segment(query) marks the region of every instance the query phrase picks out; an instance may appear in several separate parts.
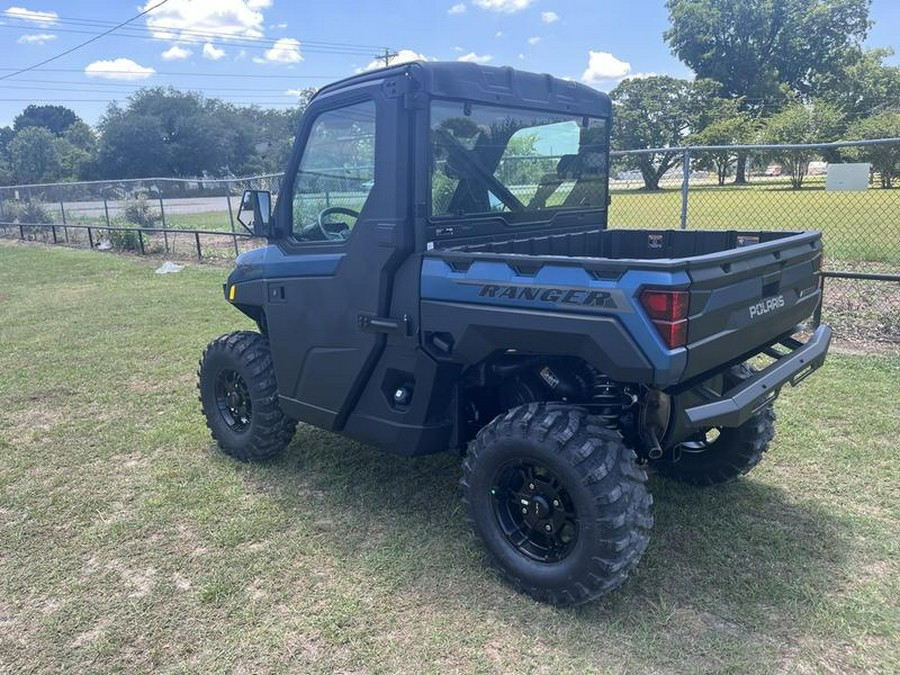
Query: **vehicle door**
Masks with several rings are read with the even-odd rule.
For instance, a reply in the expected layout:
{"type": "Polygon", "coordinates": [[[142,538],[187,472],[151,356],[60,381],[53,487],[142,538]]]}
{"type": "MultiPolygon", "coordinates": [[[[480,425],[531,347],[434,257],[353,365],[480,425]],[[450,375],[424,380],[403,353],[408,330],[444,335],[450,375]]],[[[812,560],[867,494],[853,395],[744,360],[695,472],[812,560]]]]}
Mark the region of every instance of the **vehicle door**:
{"type": "Polygon", "coordinates": [[[275,220],[281,233],[277,246],[283,256],[279,278],[268,281],[266,317],[282,406],[290,416],[326,428],[340,430],[384,348],[386,333],[403,328],[389,319],[392,283],[396,269],[411,250],[410,234],[398,205],[405,197],[396,185],[404,144],[396,141],[402,99],[390,94],[390,88],[374,85],[316,98],[304,116],[291,163],[283,180],[275,220]]]}

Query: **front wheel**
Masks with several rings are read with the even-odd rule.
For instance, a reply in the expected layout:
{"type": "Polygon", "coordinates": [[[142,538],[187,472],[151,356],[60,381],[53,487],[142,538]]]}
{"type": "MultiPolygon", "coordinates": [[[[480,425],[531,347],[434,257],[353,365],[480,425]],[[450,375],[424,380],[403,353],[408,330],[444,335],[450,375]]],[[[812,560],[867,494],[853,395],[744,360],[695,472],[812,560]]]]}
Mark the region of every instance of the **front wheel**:
{"type": "Polygon", "coordinates": [[[264,460],[279,454],[290,442],[296,427],[296,421],[286,417],[279,406],[275,377],[267,339],[257,332],[241,331],[219,337],[208,345],[200,360],[198,372],[198,385],[202,409],[212,436],[224,452],[242,461],[264,460]]]}
{"type": "Polygon", "coordinates": [[[652,499],[645,488],[646,474],[635,463],[636,457],[617,432],[608,429],[582,409],[562,405],[534,403],[512,409],[483,428],[469,446],[463,465],[462,488],[468,523],[486,553],[488,562],[516,587],[539,601],[560,605],[577,605],[620,587],[639,560],[649,541],[652,499]]]}

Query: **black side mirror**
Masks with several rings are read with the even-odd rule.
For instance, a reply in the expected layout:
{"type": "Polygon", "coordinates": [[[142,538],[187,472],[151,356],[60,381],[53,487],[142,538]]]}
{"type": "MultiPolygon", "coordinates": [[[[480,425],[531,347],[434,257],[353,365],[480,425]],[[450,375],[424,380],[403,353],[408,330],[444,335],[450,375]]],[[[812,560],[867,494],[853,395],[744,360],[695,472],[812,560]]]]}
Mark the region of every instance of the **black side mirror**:
{"type": "Polygon", "coordinates": [[[242,197],[237,217],[238,222],[253,235],[267,238],[271,236],[272,231],[271,214],[271,205],[272,197],[271,192],[262,190],[245,190],[242,197]]]}

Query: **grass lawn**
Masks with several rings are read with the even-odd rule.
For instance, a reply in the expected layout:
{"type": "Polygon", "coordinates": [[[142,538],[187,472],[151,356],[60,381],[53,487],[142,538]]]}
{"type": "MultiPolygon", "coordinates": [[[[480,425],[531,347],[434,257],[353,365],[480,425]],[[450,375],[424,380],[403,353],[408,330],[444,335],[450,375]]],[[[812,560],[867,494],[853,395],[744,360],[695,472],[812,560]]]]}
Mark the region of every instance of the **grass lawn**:
{"type": "Polygon", "coordinates": [[[900,672],[900,493],[897,486],[896,440],[899,436],[900,358],[832,354],[824,368],[778,401],[779,434],[767,459],[750,477],[718,489],[697,490],[652,477],[657,522],[650,548],[630,581],[614,595],[571,611],[543,606],[513,592],[482,566],[480,555],[463,527],[457,493],[459,459],[448,455],[403,460],[304,426],[283,458],[265,465],[240,465],[215,451],[199,414],[193,370],[208,339],[250,325],[221,298],[222,269],[189,264],[179,275],[154,276],[155,261],[60,248],[0,242],[0,627],[0,672],[487,672],[900,672]]]}

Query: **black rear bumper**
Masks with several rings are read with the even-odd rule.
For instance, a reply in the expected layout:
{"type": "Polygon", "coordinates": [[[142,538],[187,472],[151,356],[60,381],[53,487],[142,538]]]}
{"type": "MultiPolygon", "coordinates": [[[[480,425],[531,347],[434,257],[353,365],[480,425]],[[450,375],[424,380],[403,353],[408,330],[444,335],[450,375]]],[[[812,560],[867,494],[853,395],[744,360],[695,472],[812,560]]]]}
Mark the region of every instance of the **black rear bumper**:
{"type": "Polygon", "coordinates": [[[781,341],[782,345],[791,349],[789,353],[782,354],[771,349],[765,352],[772,356],[777,356],[776,360],[769,366],[713,400],[685,409],[684,414],[690,427],[704,428],[713,427],[733,427],[740,426],[759,410],[777,397],[782,387],[787,383],[795,386],[823,364],[832,335],[831,326],[821,325],[805,344],[791,338],[781,341]]]}

